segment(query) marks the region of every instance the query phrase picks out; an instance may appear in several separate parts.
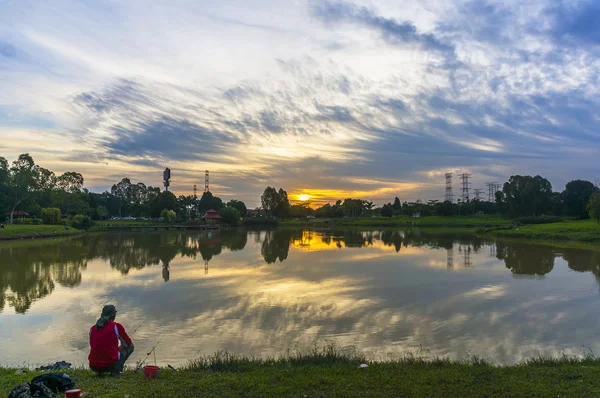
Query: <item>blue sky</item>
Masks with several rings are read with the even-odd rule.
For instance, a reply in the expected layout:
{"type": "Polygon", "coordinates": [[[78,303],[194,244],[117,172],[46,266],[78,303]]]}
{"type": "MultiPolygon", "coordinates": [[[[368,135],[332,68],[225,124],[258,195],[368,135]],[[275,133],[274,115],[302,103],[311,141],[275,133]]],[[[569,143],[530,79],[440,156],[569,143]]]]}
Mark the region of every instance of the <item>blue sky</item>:
{"type": "Polygon", "coordinates": [[[104,190],[124,176],[158,186],[165,166],[173,169],[173,190],[188,195],[194,184],[202,185],[205,168],[211,171],[211,191],[224,198],[241,198],[254,207],[266,185],[282,186],[292,193],[310,193],[325,200],[356,195],[382,204],[397,196],[407,200],[444,198],[444,172],[473,172],[473,188],[484,188],[485,181],[505,181],[512,174],[539,174],[548,177],[558,191],[571,179],[598,179],[600,122],[597,116],[600,61],[600,5],[591,1],[411,1],[186,1],[0,1],[0,155],[10,160],[27,151],[41,164],[58,172],[73,170],[83,172],[90,190],[104,190]]]}

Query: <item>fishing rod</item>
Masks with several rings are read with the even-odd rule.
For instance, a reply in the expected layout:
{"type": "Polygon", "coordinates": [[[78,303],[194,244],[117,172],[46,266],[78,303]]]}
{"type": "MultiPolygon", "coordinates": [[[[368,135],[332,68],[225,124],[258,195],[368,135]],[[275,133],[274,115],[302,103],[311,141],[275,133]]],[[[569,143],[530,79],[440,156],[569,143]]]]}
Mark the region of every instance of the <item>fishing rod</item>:
{"type": "MultiPolygon", "coordinates": [[[[154,352],[155,354],[155,350],[165,336],[167,334],[163,334],[163,335],[151,350],[150,352],[147,352],[146,356],[138,365],[135,371],[137,372],[145,362],[150,355],[154,352]]],[[[156,354],[154,357],[156,363],[156,354]]]]}
{"type": "Polygon", "coordinates": [[[134,334],[144,325],[147,320],[147,318],[145,318],[141,324],[137,326],[131,334],[133,335],[134,334]]]}

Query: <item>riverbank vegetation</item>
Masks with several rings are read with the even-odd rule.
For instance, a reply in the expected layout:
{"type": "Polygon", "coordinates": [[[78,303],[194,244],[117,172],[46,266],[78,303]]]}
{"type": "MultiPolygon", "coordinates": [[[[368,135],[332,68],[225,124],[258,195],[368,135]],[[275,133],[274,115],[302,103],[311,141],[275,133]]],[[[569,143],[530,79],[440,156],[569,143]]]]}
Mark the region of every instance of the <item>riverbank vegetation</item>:
{"type": "Polygon", "coordinates": [[[0,229],[0,240],[26,239],[52,237],[76,235],[83,232],[74,228],[65,229],[61,226],[55,225],[6,225],[0,229]]]}
{"type": "MultiPolygon", "coordinates": [[[[156,380],[145,380],[142,372],[126,371],[121,377],[99,377],[86,369],[71,369],[64,371],[76,381],[76,387],[95,397],[120,397],[229,396],[290,396],[299,397],[394,396],[469,397],[473,396],[502,397],[518,396],[537,397],[553,396],[570,397],[595,396],[600,393],[600,380],[597,376],[600,366],[600,360],[589,356],[579,359],[566,357],[556,358],[535,358],[513,366],[498,366],[478,358],[462,361],[435,358],[431,359],[409,356],[393,361],[371,362],[357,355],[343,355],[336,352],[325,353],[320,351],[297,356],[264,360],[230,355],[223,352],[194,361],[176,370],[163,367],[156,380]]],[[[30,381],[38,372],[16,374],[16,369],[0,367],[0,396],[7,397],[14,386],[24,381],[30,381]]]]}

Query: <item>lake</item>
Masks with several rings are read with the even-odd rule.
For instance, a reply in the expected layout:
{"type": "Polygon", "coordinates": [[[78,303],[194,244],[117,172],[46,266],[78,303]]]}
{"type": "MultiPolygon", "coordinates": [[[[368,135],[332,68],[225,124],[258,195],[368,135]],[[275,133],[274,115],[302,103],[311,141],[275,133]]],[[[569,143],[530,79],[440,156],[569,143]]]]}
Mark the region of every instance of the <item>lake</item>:
{"type": "Polygon", "coordinates": [[[59,240],[0,243],[0,365],[35,365],[64,360],[80,365],[87,361],[89,327],[94,324],[104,303],[115,303],[119,312],[117,319],[131,332],[142,325],[132,336],[137,348],[129,364],[141,358],[165,335],[156,352],[158,363],[179,365],[197,356],[221,350],[263,357],[285,354],[286,350],[331,341],[344,349],[355,349],[379,361],[410,353],[461,358],[477,355],[500,363],[513,363],[535,355],[579,354],[589,350],[600,354],[600,252],[580,249],[564,249],[534,244],[484,240],[471,236],[436,235],[430,231],[311,231],[291,230],[251,231],[233,229],[213,232],[106,233],[59,240]]]}

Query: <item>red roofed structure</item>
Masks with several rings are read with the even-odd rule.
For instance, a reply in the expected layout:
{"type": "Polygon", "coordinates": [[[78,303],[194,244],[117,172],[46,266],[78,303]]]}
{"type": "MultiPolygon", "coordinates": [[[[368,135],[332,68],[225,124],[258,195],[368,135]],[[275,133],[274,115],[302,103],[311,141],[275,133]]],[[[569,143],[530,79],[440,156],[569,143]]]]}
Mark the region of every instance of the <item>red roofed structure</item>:
{"type": "Polygon", "coordinates": [[[220,220],[223,218],[216,213],[218,212],[212,209],[211,209],[207,211],[206,214],[201,217],[201,219],[210,220],[216,220],[214,221],[220,220]]]}
{"type": "MultiPolygon", "coordinates": [[[[29,214],[21,210],[15,210],[13,214],[13,217],[29,217],[29,214]]],[[[11,213],[9,212],[5,212],[4,215],[6,216],[10,216],[11,213]]]]}

